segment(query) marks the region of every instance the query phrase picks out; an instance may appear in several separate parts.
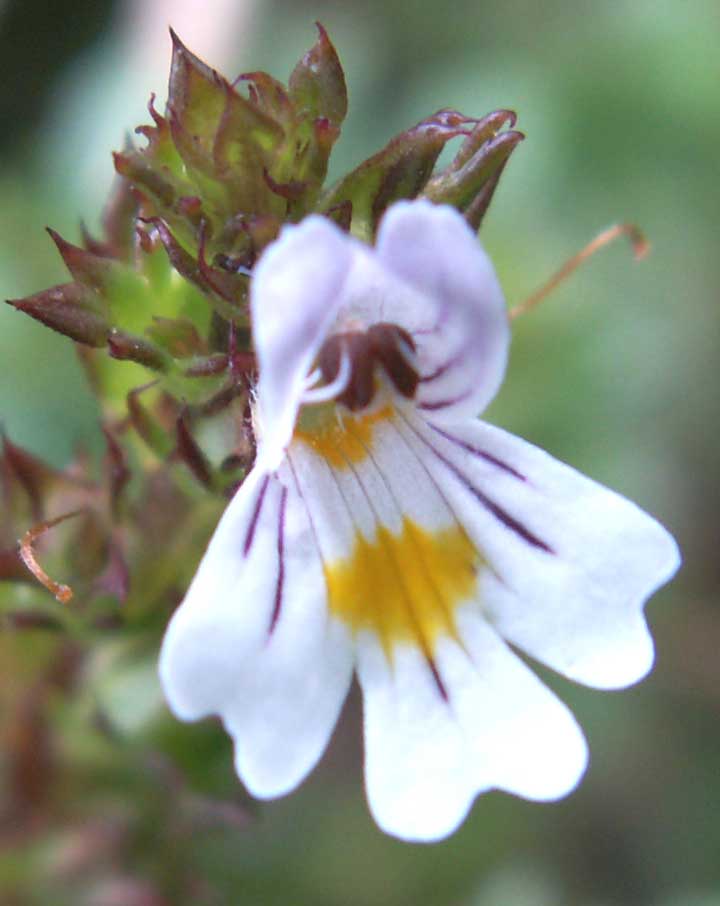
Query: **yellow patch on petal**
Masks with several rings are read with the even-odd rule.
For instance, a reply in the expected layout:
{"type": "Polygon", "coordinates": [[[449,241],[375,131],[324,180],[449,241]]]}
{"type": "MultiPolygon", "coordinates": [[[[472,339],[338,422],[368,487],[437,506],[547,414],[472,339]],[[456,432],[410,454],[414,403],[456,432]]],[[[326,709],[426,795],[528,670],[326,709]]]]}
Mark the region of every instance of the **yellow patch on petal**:
{"type": "Polygon", "coordinates": [[[455,611],[458,605],[472,597],[476,587],[476,573],[483,559],[459,525],[431,533],[405,516],[400,534],[394,534],[384,527],[378,529],[377,537],[371,542],[358,534],[350,558],[325,565],[330,610],[355,631],[370,630],[378,636],[387,656],[391,658],[394,645],[400,642],[413,642],[419,645],[428,657],[432,657],[436,641],[443,636],[457,637],[455,611]]]}
{"type": "Polygon", "coordinates": [[[306,443],[332,466],[341,469],[362,461],[367,457],[372,438],[373,427],[378,423],[392,418],[393,410],[389,404],[368,414],[356,416],[348,412],[339,417],[337,405],[333,403],[326,407],[319,406],[309,407],[301,413],[294,435],[294,439],[306,443]]]}

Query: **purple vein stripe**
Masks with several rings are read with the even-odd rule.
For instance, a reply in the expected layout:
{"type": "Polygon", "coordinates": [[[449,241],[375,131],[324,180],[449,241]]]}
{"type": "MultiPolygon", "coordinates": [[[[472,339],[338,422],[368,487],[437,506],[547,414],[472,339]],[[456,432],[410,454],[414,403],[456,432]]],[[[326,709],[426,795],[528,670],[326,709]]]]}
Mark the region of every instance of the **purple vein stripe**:
{"type": "Polygon", "coordinates": [[[419,402],[418,408],[427,411],[435,411],[458,403],[464,400],[470,396],[472,392],[472,388],[468,388],[467,390],[453,398],[445,399],[437,401],[419,402]]]}
{"type": "Polygon", "coordinates": [[[413,428],[416,434],[440,460],[463,484],[484,507],[490,512],[505,526],[532,546],[545,552],[551,554],[555,553],[551,547],[535,535],[517,519],[509,514],[472,484],[461,471],[432,444],[413,428]]]}
{"type": "Polygon", "coordinates": [[[459,361],[459,357],[455,356],[437,367],[434,371],[426,375],[422,375],[419,379],[421,383],[426,383],[434,381],[443,375],[453,366],[459,361]]]}
{"type": "Polygon", "coordinates": [[[513,531],[531,545],[550,554],[555,554],[550,546],[531,532],[520,522],[505,511],[497,504],[489,499],[477,489],[466,481],[467,487],[487,509],[501,521],[505,526],[513,531]]]}
{"type": "Polygon", "coordinates": [[[288,492],[287,487],[283,486],[280,500],[278,522],[278,538],[277,542],[278,564],[278,571],[274,604],[269,627],[269,634],[272,634],[277,624],[281,612],[285,573],[285,563],[284,559],[285,549],[285,529],[286,507],[288,492]]]}
{"type": "Polygon", "coordinates": [[[436,686],[441,697],[445,703],[449,703],[449,694],[444,682],[441,677],[434,659],[430,655],[426,654],[426,661],[436,686]]]}
{"type": "Polygon", "coordinates": [[[433,430],[448,441],[460,447],[470,453],[501,469],[521,481],[527,482],[527,477],[508,464],[491,454],[448,433],[442,429],[434,425],[429,425],[433,430]]]}
{"type": "Polygon", "coordinates": [[[269,475],[265,475],[256,499],[255,508],[248,528],[243,547],[243,555],[247,557],[252,546],[261,510],[269,482],[269,475]]]}

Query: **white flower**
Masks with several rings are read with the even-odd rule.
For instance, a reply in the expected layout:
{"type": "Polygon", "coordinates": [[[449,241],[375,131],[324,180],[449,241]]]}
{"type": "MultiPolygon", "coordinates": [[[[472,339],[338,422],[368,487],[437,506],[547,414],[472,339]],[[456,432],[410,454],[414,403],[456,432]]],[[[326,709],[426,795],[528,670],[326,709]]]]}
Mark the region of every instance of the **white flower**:
{"type": "Polygon", "coordinates": [[[608,689],[635,683],[652,667],[653,647],[642,613],[643,602],[678,568],[679,555],[672,537],[645,512],[529,444],[475,418],[498,390],[505,368],[510,334],[503,297],[489,260],[460,215],[452,209],[421,201],[395,204],[382,220],[375,249],[352,239],[319,215],[285,228],[254,269],[251,306],[259,376],[254,418],[259,441],[257,463],[224,514],[181,607],[169,626],[161,654],[160,674],[172,709],[183,720],[218,713],[235,741],[236,770],[252,795],[269,798],[285,794],[306,778],[327,745],[355,669],[364,695],[365,777],[370,808],[381,829],[407,840],[436,840],[456,830],[478,793],[497,788],[534,800],[552,800],[574,789],[588,762],[585,740],[573,717],[509,646],[586,685],[608,689]]]}

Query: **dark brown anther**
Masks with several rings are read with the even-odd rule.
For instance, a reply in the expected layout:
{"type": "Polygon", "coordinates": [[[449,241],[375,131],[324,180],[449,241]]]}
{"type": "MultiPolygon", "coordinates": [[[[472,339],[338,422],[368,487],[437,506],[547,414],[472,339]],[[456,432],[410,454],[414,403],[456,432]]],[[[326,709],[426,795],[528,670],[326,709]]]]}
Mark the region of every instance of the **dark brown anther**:
{"type": "Polygon", "coordinates": [[[353,412],[368,406],[374,394],[373,365],[367,334],[358,331],[332,335],[324,345],[320,353],[318,363],[325,382],[329,384],[338,376],[343,355],[347,355],[350,360],[351,374],[346,389],[336,398],[353,412]]]}
{"type": "Polygon", "coordinates": [[[371,351],[367,335],[358,332],[349,335],[347,349],[351,365],[351,376],[346,390],[338,399],[353,411],[361,410],[371,402],[375,392],[374,371],[371,351]]]}
{"type": "Polygon", "coordinates": [[[352,411],[362,410],[370,403],[375,393],[375,365],[379,364],[399,393],[408,398],[414,397],[419,379],[418,374],[408,360],[408,353],[415,352],[415,345],[407,331],[393,324],[381,322],[370,327],[367,332],[353,331],[333,335],[324,344],[318,358],[318,366],[326,384],[330,384],[339,375],[343,355],[349,356],[351,372],[346,389],[337,396],[337,400],[352,411]]]}
{"type": "Polygon", "coordinates": [[[381,322],[370,327],[367,333],[372,355],[381,365],[399,393],[408,398],[412,398],[416,391],[419,380],[419,375],[403,352],[403,345],[408,352],[415,352],[415,345],[408,332],[394,324],[381,322]]]}

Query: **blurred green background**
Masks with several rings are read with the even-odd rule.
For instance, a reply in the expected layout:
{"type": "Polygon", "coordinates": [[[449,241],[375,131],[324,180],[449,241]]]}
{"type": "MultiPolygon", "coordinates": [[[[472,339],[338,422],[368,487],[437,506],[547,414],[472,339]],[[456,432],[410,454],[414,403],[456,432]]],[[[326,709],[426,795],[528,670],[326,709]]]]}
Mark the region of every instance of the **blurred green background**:
{"type": "MultiPolygon", "coordinates": [[[[561,803],[539,806],[496,793],[480,798],[464,827],[448,841],[429,847],[405,845],[380,834],[367,813],[362,792],[359,705],[354,697],[324,763],[298,792],[284,800],[233,812],[232,819],[194,823],[189,839],[159,792],[172,781],[152,759],[156,738],[143,721],[157,699],[150,652],[145,671],[128,671],[101,701],[121,728],[114,770],[113,816],[82,808],[108,780],[84,768],[94,744],[84,723],[68,727],[60,745],[77,760],[76,805],[33,847],[5,828],[0,840],[0,892],[14,890],[12,903],[70,903],[82,906],[158,906],[178,903],[470,906],[720,906],[720,642],[718,516],[720,209],[720,17],[715,0],[679,2],[460,1],[438,5],[427,0],[174,2],[6,0],[0,3],[0,293],[15,298],[67,279],[44,225],[77,241],[79,220],[95,226],[112,171],[109,152],[141,121],[150,89],[163,96],[170,45],[165,26],[172,22],[187,45],[228,75],[262,68],[283,79],[314,38],[313,20],[325,24],[346,67],[351,111],[332,166],[337,176],[369,155],[396,133],[440,107],[453,106],[470,115],[511,106],[528,138],[511,159],[482,233],[510,303],[518,302],[602,228],[623,219],[639,223],[652,241],[652,256],[638,265],[622,242],[603,252],[534,312],[517,322],[508,379],[489,417],[630,497],[665,523],[678,537],[686,561],[680,576],[648,608],[658,647],[658,667],[644,684],[619,694],[601,694],[549,677],[589,735],[593,762],[579,791],[561,803]],[[29,863],[34,874],[23,895],[16,882],[29,863]]],[[[12,440],[62,466],[77,448],[102,449],[96,407],[69,342],[6,306],[0,308],[0,421],[12,440]]],[[[232,776],[230,744],[211,728],[204,737],[183,726],[167,744],[189,775],[224,801],[241,795],[232,776]]],[[[17,665],[18,636],[6,632],[0,656],[17,665]]],[[[3,668],[6,706],[19,683],[3,668]]]]}

